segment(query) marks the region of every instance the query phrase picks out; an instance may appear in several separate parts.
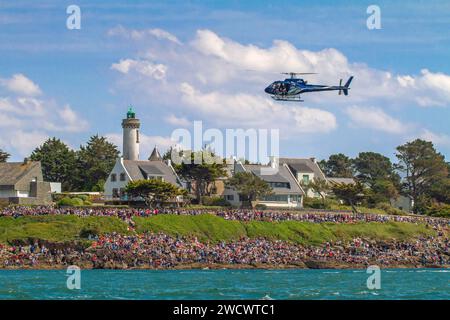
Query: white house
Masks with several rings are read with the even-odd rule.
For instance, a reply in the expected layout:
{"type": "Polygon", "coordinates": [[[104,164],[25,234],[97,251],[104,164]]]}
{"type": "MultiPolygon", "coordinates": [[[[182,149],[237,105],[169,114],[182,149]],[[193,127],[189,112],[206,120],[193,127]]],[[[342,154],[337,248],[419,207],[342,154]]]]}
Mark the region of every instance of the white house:
{"type": "Polygon", "coordinates": [[[157,179],[171,183],[182,188],[182,183],[171,164],[170,160],[164,161],[161,157],[156,146],[148,160],[139,160],[139,131],[140,123],[131,108],[127,114],[127,118],[122,120],[123,134],[123,157],[118,158],[104,185],[104,196],[106,200],[128,200],[124,191],[127,184],[131,181],[146,179],[157,179]]]}
{"type": "MultiPolygon", "coordinates": [[[[272,160],[268,165],[250,164],[244,164],[239,161],[235,161],[232,173],[233,175],[239,172],[249,172],[259,177],[268,183],[272,188],[273,194],[257,201],[258,204],[262,204],[270,208],[301,208],[303,204],[303,198],[304,192],[290,170],[285,164],[278,165],[278,162],[272,160]]],[[[223,195],[226,200],[234,206],[241,206],[241,200],[235,190],[229,188],[225,188],[223,195]]]]}

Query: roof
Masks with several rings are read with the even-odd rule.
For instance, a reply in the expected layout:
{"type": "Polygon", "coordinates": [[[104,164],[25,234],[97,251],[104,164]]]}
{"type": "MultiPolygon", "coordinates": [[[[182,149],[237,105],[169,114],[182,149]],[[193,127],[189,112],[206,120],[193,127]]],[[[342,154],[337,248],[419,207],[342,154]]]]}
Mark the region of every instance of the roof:
{"type": "Polygon", "coordinates": [[[147,179],[147,175],[163,176],[164,180],[173,184],[179,186],[178,180],[172,168],[164,162],[160,160],[156,160],[152,161],[148,160],[141,161],[127,160],[122,160],[125,167],[132,180],[136,180],[147,179]]]}
{"type": "Polygon", "coordinates": [[[162,158],[156,146],[155,146],[149,158],[148,159],[148,160],[153,161],[158,160],[162,160],[162,158]]]}
{"type": "Polygon", "coordinates": [[[354,184],[355,182],[353,178],[349,178],[331,177],[326,177],[327,180],[332,183],[349,184],[354,184]]]}
{"type": "Polygon", "coordinates": [[[318,177],[323,179],[327,179],[326,178],[319,166],[313,159],[307,158],[279,158],[279,163],[282,164],[287,164],[295,174],[295,172],[306,173],[314,173],[315,178],[318,177]]]}
{"type": "Polygon", "coordinates": [[[250,165],[246,164],[242,164],[245,170],[253,173],[262,179],[267,182],[278,182],[289,183],[289,189],[283,188],[273,187],[274,194],[301,194],[303,193],[297,182],[290,172],[289,172],[288,168],[283,165],[279,165],[277,172],[274,174],[263,174],[262,169],[268,169],[272,167],[265,165],[259,165],[252,164],[250,165]]]}
{"type": "Polygon", "coordinates": [[[29,161],[25,163],[23,162],[8,162],[0,163],[0,185],[14,185],[21,180],[21,178],[25,175],[31,170],[38,166],[40,166],[40,162],[36,161],[29,161]]]}

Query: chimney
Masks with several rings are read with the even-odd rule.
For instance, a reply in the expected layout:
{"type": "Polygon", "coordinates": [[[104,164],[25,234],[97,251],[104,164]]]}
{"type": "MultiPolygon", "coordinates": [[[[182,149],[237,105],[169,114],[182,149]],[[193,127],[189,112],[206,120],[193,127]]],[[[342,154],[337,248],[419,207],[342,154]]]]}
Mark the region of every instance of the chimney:
{"type": "Polygon", "coordinates": [[[30,162],[29,158],[25,157],[23,163],[25,165],[29,163],[30,162]]]}
{"type": "Polygon", "coordinates": [[[311,157],[310,160],[314,163],[316,163],[317,162],[315,157],[311,157]]]}
{"type": "Polygon", "coordinates": [[[269,165],[274,169],[278,168],[279,164],[279,160],[278,157],[274,156],[270,156],[269,158],[270,160],[269,165]]]}

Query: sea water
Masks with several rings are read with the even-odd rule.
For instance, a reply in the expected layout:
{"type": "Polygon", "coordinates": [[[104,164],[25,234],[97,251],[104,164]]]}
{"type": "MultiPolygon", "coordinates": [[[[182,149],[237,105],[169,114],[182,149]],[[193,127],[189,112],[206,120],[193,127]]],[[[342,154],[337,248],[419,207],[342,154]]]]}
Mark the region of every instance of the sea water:
{"type": "Polygon", "coordinates": [[[67,283],[68,275],[65,270],[0,270],[0,299],[334,299],[450,299],[450,269],[381,269],[381,288],[370,290],[367,286],[367,279],[370,275],[364,270],[329,270],[291,269],[288,270],[80,270],[80,289],[68,289],[67,283]]]}

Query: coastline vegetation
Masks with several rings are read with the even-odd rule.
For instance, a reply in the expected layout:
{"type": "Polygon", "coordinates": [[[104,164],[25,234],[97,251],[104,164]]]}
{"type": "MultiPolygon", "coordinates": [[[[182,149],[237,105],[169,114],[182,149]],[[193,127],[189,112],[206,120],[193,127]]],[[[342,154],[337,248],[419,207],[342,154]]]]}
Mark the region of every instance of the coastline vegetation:
{"type": "MultiPolygon", "coordinates": [[[[377,222],[346,224],[324,223],[314,223],[294,221],[271,222],[259,221],[252,221],[248,222],[227,220],[210,214],[203,214],[195,216],[173,215],[166,214],[149,217],[134,217],[137,233],[152,232],[160,232],[175,236],[196,236],[200,242],[214,242],[238,240],[243,237],[256,238],[262,237],[273,240],[284,240],[306,245],[317,245],[330,241],[343,241],[358,237],[380,241],[401,240],[406,240],[429,235],[435,235],[435,231],[423,224],[417,224],[402,222],[395,222],[381,223],[377,222]]],[[[122,234],[132,234],[126,223],[116,217],[105,217],[91,216],[87,217],[67,216],[26,216],[17,218],[7,217],[0,217],[0,243],[11,243],[18,240],[23,241],[31,241],[37,239],[45,241],[54,242],[87,241],[90,235],[101,235],[114,232],[122,234]]]]}

